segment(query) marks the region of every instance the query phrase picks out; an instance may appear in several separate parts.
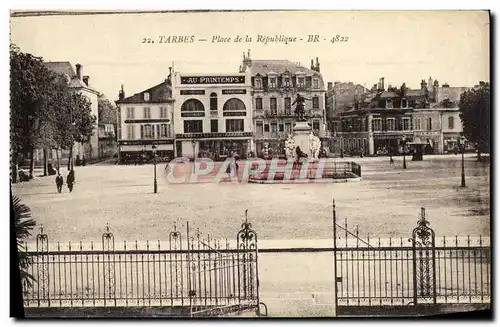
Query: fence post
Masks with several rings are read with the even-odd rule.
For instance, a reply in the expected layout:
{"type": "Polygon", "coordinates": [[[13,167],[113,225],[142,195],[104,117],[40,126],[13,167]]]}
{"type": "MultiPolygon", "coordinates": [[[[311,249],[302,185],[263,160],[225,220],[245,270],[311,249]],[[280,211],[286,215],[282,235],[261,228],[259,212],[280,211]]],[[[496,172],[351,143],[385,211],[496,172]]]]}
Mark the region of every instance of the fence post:
{"type": "Polygon", "coordinates": [[[334,306],[335,304],[334,313],[335,318],[337,315],[337,307],[338,299],[337,290],[338,286],[337,281],[337,245],[336,241],[337,237],[336,232],[336,210],[335,201],[333,197],[332,202],[332,209],[333,231],[333,245],[334,249],[333,253],[334,257],[333,267],[334,279],[334,306]]]}

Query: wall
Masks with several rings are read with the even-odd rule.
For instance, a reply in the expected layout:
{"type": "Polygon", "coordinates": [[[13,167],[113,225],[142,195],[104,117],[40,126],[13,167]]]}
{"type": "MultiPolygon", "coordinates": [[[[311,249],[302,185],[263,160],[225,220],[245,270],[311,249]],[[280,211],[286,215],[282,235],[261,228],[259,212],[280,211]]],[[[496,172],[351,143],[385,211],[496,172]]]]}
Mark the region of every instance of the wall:
{"type": "MultiPolygon", "coordinates": [[[[171,120],[170,122],[166,123],[167,124],[172,124],[172,109],[173,107],[172,103],[143,103],[139,104],[120,104],[121,127],[118,132],[119,132],[119,140],[128,140],[128,128],[127,126],[132,124],[134,127],[135,139],[140,139],[140,125],[144,124],[147,122],[127,123],[124,122],[127,120],[127,112],[129,107],[133,107],[135,112],[134,115],[134,119],[144,119],[144,108],[149,106],[150,110],[150,119],[166,119],[160,116],[160,107],[167,107],[167,116],[166,118],[171,120]]],[[[152,125],[166,124],[162,123],[150,123],[152,125]]],[[[170,128],[173,130],[173,127],[170,128]]]]}

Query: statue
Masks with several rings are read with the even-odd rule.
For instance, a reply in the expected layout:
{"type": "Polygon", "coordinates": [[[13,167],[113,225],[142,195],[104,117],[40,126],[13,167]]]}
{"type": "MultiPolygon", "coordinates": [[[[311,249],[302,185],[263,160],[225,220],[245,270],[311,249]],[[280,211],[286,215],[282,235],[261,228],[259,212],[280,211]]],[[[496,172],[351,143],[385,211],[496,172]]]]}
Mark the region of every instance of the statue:
{"type": "Polygon", "coordinates": [[[304,97],[303,97],[298,93],[297,92],[297,96],[292,105],[296,104],[295,113],[298,117],[299,122],[300,121],[304,121],[306,120],[305,115],[305,100],[311,100],[304,97]]]}

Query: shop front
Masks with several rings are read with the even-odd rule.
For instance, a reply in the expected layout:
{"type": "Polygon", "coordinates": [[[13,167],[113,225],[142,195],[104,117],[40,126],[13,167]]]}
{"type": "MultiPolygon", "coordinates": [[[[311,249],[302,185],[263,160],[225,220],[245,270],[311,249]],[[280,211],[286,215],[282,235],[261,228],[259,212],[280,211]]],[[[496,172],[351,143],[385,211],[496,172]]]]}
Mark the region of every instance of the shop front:
{"type": "Polygon", "coordinates": [[[413,134],[402,134],[394,135],[386,134],[384,135],[374,135],[374,147],[376,155],[398,155],[408,151],[408,143],[413,141],[413,134]]]}
{"type": "Polygon", "coordinates": [[[119,161],[121,164],[126,163],[132,163],[140,161],[143,162],[150,162],[153,158],[153,144],[156,148],[156,158],[157,162],[166,162],[174,158],[174,147],[173,149],[174,139],[170,139],[168,140],[119,140],[119,161]]]}
{"type": "Polygon", "coordinates": [[[251,146],[251,141],[252,133],[248,132],[241,132],[237,133],[194,133],[194,135],[186,134],[181,134],[177,135],[177,156],[180,157],[182,156],[191,158],[195,157],[200,158],[204,157],[209,158],[215,161],[223,161],[229,157],[236,155],[243,159],[248,157],[251,146]]]}

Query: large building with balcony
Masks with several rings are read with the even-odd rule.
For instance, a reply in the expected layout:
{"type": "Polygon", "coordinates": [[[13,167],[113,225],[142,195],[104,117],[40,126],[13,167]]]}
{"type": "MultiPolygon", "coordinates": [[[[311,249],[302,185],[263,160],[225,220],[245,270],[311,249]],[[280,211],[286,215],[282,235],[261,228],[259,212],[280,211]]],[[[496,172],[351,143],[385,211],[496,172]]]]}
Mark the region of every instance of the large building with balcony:
{"type": "Polygon", "coordinates": [[[260,155],[265,147],[270,149],[272,153],[279,155],[284,151],[284,140],[293,130],[297,117],[294,111],[294,101],[298,93],[307,99],[306,104],[306,117],[314,133],[321,137],[325,136],[325,87],[320,70],[320,65],[317,57],[315,65],[311,60],[311,67],[307,68],[287,60],[252,60],[249,52],[243,55],[243,61],[240,72],[250,72],[251,76],[253,119],[253,128],[256,154],[260,155]]]}
{"type": "Polygon", "coordinates": [[[175,101],[173,118],[175,131],[175,153],[177,157],[209,157],[215,160],[223,160],[229,156],[236,155],[245,158],[254,146],[252,136],[252,113],[251,82],[249,73],[218,74],[214,75],[183,74],[175,72],[172,81],[173,94],[175,101]]]}
{"type": "Polygon", "coordinates": [[[119,99],[116,103],[118,107],[117,128],[119,159],[120,163],[136,160],[140,156],[145,155],[150,158],[155,144],[158,157],[163,158],[170,158],[174,157],[174,134],[172,124],[172,119],[174,102],[170,80],[168,79],[157,85],[126,98],[123,86],[119,94],[119,99]]]}
{"type": "Polygon", "coordinates": [[[438,82],[429,78],[428,82],[422,79],[420,89],[409,89],[404,84],[399,88],[389,86],[386,91],[384,85],[384,78],[368,93],[356,98],[352,104],[336,112],[332,120],[333,152],[356,155],[385,155],[402,153],[404,144],[411,142],[425,143],[424,149],[425,153],[443,153],[455,151],[457,140],[462,130],[462,125],[459,115],[458,103],[460,96],[469,87],[460,87],[452,88],[446,84],[440,87],[438,82]]]}

